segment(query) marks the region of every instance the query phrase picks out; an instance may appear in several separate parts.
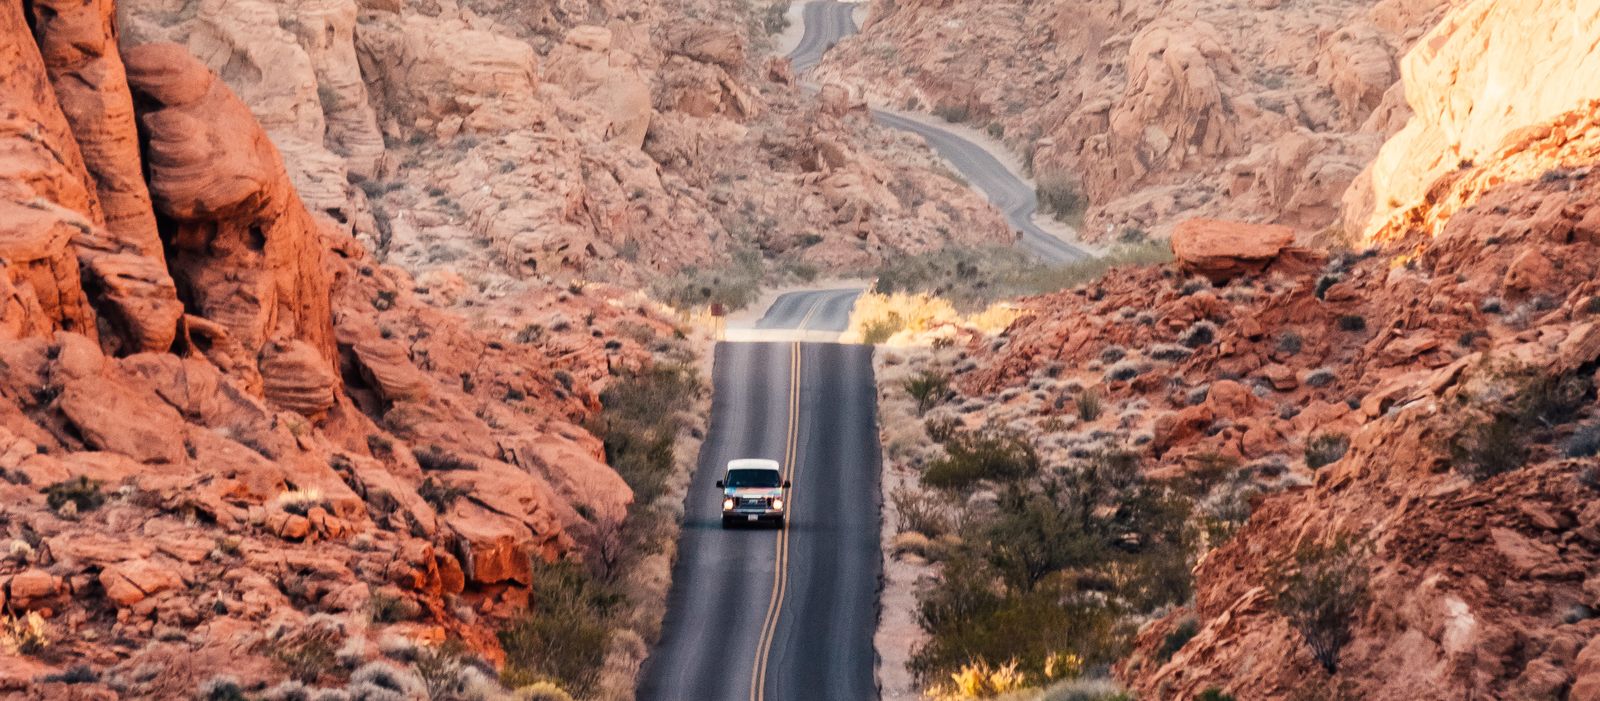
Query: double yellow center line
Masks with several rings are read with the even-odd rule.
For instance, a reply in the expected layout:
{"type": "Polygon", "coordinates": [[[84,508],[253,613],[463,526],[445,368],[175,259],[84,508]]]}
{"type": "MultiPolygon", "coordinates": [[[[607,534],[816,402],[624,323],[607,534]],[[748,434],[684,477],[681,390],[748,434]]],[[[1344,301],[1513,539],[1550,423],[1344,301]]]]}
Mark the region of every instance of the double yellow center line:
{"type": "MultiPolygon", "coordinates": [[[[789,530],[794,512],[794,493],[790,491],[785,510],[785,526],[777,533],[774,576],[771,597],[758,644],[751,679],[749,698],[753,701],[763,701],[770,656],[781,613],[788,576],[787,569],[789,550],[789,530]]],[[[791,349],[788,425],[783,466],[783,480],[791,481],[797,464],[801,376],[801,343],[793,342],[791,349]]],[[[809,312],[801,323],[802,329],[811,316],[809,312]]]]}

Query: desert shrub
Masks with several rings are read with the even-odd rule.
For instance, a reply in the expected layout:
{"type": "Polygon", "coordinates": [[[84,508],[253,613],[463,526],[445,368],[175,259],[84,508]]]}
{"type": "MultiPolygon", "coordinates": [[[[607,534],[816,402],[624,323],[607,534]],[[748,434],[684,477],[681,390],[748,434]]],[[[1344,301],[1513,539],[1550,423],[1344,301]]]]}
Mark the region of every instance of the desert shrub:
{"type": "Polygon", "coordinates": [[[1600,423],[1590,423],[1578,427],[1568,439],[1563,443],[1562,452],[1567,458],[1579,458],[1592,457],[1600,453],[1600,423]]]}
{"type": "Polygon", "coordinates": [[[1588,314],[1600,314],[1600,295],[1588,297],[1582,305],[1582,310],[1588,314]]]}
{"type": "Polygon", "coordinates": [[[1125,382],[1133,379],[1142,374],[1143,368],[1137,363],[1130,361],[1123,361],[1108,368],[1105,374],[1105,379],[1109,382],[1125,382]]]}
{"type": "Polygon", "coordinates": [[[1200,321],[1189,327],[1179,339],[1179,343],[1187,348],[1196,349],[1214,343],[1217,330],[1215,324],[1208,321],[1200,321]]]}
{"type": "Polygon", "coordinates": [[[1179,295],[1187,297],[1212,288],[1213,285],[1209,279],[1201,276],[1194,276],[1184,280],[1179,289],[1179,295]]]}
{"type": "Polygon", "coordinates": [[[1209,687],[1194,697],[1196,701],[1235,701],[1235,697],[1227,693],[1218,687],[1209,687]]]}
{"type": "Polygon", "coordinates": [[[1315,470],[1337,461],[1343,457],[1348,450],[1350,442],[1347,435],[1340,433],[1325,433],[1314,436],[1304,447],[1304,454],[1307,466],[1311,469],[1315,470]]]}
{"type": "Polygon", "coordinates": [[[741,309],[754,301],[759,294],[764,268],[760,251],[746,249],[736,253],[731,264],[723,268],[707,269],[692,267],[660,280],[655,284],[653,297],[679,309],[689,309],[720,304],[731,311],[741,309]]]}
{"type": "Polygon", "coordinates": [[[100,681],[100,675],[87,665],[80,664],[69,667],[63,671],[44,675],[41,679],[45,682],[61,683],[71,685],[93,683],[100,681]]]}
{"type": "Polygon", "coordinates": [[[345,641],[344,631],[338,626],[313,624],[294,630],[280,628],[272,632],[262,644],[265,654],[283,666],[291,679],[311,685],[338,667],[338,651],[345,641]]]}
{"type": "Polygon", "coordinates": [[[447,701],[466,697],[468,677],[462,672],[471,665],[469,647],[459,639],[451,638],[440,644],[420,646],[415,652],[411,667],[427,692],[428,698],[435,701],[447,701]]]}
{"type": "Polygon", "coordinates": [[[437,446],[432,446],[415,452],[414,454],[420,468],[425,471],[465,471],[476,470],[477,466],[469,460],[455,453],[443,449],[437,446]]]}
{"type": "Polygon", "coordinates": [[[1191,640],[1198,633],[1200,628],[1197,620],[1191,617],[1186,617],[1179,622],[1163,639],[1162,643],[1157,652],[1157,659],[1162,662],[1170,660],[1172,656],[1191,640]]]}
{"type": "Polygon", "coordinates": [[[1588,377],[1578,373],[1552,374],[1534,367],[1514,367],[1500,371],[1502,375],[1512,386],[1514,397],[1512,408],[1519,422],[1534,428],[1549,428],[1570,421],[1587,403],[1593,392],[1593,385],[1588,377]]]}
{"type": "Polygon", "coordinates": [[[862,324],[862,342],[869,345],[878,345],[886,342],[895,334],[904,329],[905,325],[904,319],[896,312],[891,311],[880,317],[868,320],[862,324]]]}
{"type": "Polygon", "coordinates": [[[1276,347],[1276,351],[1283,354],[1291,356],[1295,355],[1301,352],[1303,345],[1303,338],[1299,333],[1292,331],[1286,331],[1277,336],[1276,347]]]}
{"type": "Polygon", "coordinates": [[[925,419],[924,428],[930,439],[936,443],[943,444],[947,442],[960,432],[962,424],[959,420],[951,416],[936,416],[925,419]]]}
{"type": "Polygon", "coordinates": [[[1338,317],[1336,321],[1337,326],[1340,330],[1348,332],[1359,332],[1364,331],[1367,327],[1367,323],[1365,317],[1355,314],[1346,314],[1338,317]]]}
{"type": "Polygon", "coordinates": [[[1102,350],[1099,357],[1101,362],[1109,364],[1118,362],[1127,356],[1127,350],[1123,347],[1119,345],[1109,345],[1102,350]]]}
{"type": "Polygon", "coordinates": [[[365,663],[350,676],[350,689],[355,690],[357,697],[402,698],[413,698],[426,692],[422,680],[408,670],[402,669],[384,661],[379,660],[365,663]]]}
{"type": "Polygon", "coordinates": [[[1271,577],[1276,595],[1276,606],[1311,649],[1313,657],[1330,674],[1337,672],[1342,649],[1351,639],[1353,626],[1362,608],[1366,605],[1368,572],[1362,560],[1362,551],[1347,540],[1340,538],[1327,545],[1307,545],[1297,551],[1290,562],[1280,563],[1271,577]]]}
{"type": "Polygon", "coordinates": [[[1311,387],[1316,388],[1324,387],[1333,384],[1337,379],[1337,375],[1332,369],[1324,367],[1316,369],[1307,374],[1304,380],[1305,384],[1311,387]]]}
{"type": "Polygon", "coordinates": [[[1193,355],[1193,351],[1183,346],[1175,344],[1158,344],[1149,350],[1148,355],[1151,359],[1164,362],[1179,362],[1187,359],[1193,355]]]}
{"type": "Polygon", "coordinates": [[[514,697],[516,701],[573,701],[573,697],[558,685],[547,681],[540,681],[517,689],[514,697]]]}
{"type": "Polygon", "coordinates": [[[247,701],[248,697],[237,679],[230,676],[219,675],[211,678],[200,685],[195,695],[196,701],[247,701]]]}
{"type": "Polygon", "coordinates": [[[1078,180],[1067,173],[1054,172],[1041,175],[1036,183],[1036,196],[1040,208],[1058,220],[1075,225],[1082,222],[1083,216],[1088,207],[1088,201],[1078,180]]]}
{"type": "Polygon", "coordinates": [[[682,417],[704,390],[701,381],[693,368],[670,364],[657,364],[648,368],[616,377],[599,398],[603,409],[589,424],[590,430],[602,439],[607,462],[618,472],[634,491],[636,503],[650,504],[662,493],[674,467],[677,436],[684,426],[682,417]]]}
{"type": "Polygon", "coordinates": [[[1317,281],[1314,292],[1315,297],[1319,300],[1324,299],[1326,293],[1329,288],[1341,281],[1342,278],[1336,274],[1323,274],[1317,281]]]}
{"type": "Polygon", "coordinates": [[[929,695],[936,701],[960,701],[971,699],[989,698],[1027,688],[1027,675],[1020,671],[1015,661],[1000,665],[992,665],[981,659],[965,665],[950,674],[949,681],[930,688],[929,695]]]}
{"type": "Polygon", "coordinates": [[[1526,437],[1521,426],[1511,415],[1496,414],[1489,417],[1469,419],[1461,430],[1450,438],[1449,453],[1457,471],[1474,480],[1481,480],[1519,468],[1526,462],[1529,454],[1526,437]]]}
{"type": "Polygon", "coordinates": [[[898,517],[898,531],[903,532],[918,532],[930,537],[937,537],[949,531],[951,526],[949,505],[940,495],[902,486],[891,492],[891,502],[898,517]]]}
{"type": "Polygon", "coordinates": [[[1039,471],[1039,459],[1033,446],[1024,438],[1016,434],[996,429],[985,429],[978,431],[958,434],[945,443],[946,456],[931,463],[922,476],[922,481],[932,487],[943,489],[961,489],[985,480],[1005,482],[1020,479],[1039,471]]]}
{"type": "Polygon", "coordinates": [[[971,111],[969,107],[965,105],[949,104],[945,104],[934,107],[933,114],[948,122],[956,124],[967,122],[971,115],[971,111]]]}
{"type": "Polygon", "coordinates": [[[1098,419],[1103,413],[1103,401],[1098,392],[1092,389],[1084,389],[1077,394],[1075,400],[1076,413],[1083,422],[1092,422],[1098,419]]]}
{"type": "Polygon", "coordinates": [[[616,594],[594,580],[579,563],[568,561],[545,563],[535,557],[533,563],[532,600],[529,607],[506,622],[496,632],[506,656],[501,679],[509,686],[520,687],[542,681],[552,681],[581,697],[590,696],[596,689],[610,636],[608,620],[619,599],[616,594]]]}
{"type": "Polygon", "coordinates": [[[763,30],[768,34],[776,34],[784,31],[791,25],[787,15],[790,5],[789,0],[780,0],[766,5],[761,14],[761,22],[763,30]]]}
{"type": "Polygon", "coordinates": [[[0,648],[12,654],[36,656],[48,651],[53,643],[51,626],[42,615],[37,612],[31,611],[17,616],[6,616],[0,620],[0,648]]]}
{"type": "Polygon", "coordinates": [[[442,513],[447,511],[460,499],[470,494],[470,489],[429,476],[417,488],[417,494],[438,512],[442,513]]]}
{"type": "Polygon", "coordinates": [[[380,590],[373,592],[368,601],[367,611],[371,620],[378,623],[392,623],[414,619],[421,614],[421,607],[415,602],[401,595],[397,595],[380,590]]]}
{"type": "Polygon", "coordinates": [[[950,389],[949,377],[943,373],[935,371],[923,371],[902,381],[902,386],[906,391],[917,403],[917,415],[921,416],[948,396],[950,389]]]}
{"type": "Polygon", "coordinates": [[[99,480],[92,480],[85,476],[79,476],[78,478],[61,481],[47,486],[40,490],[47,496],[47,504],[52,510],[59,511],[68,503],[73,504],[72,508],[78,513],[90,511],[98,508],[106,502],[106,495],[101,492],[102,484],[99,480]]]}
{"type": "Polygon", "coordinates": [[[937,682],[976,662],[998,659],[1016,663],[1020,673],[1042,677],[1046,659],[1063,651],[1080,656],[1088,664],[1104,664],[1114,661],[1128,650],[1127,631],[1121,630],[1114,610],[1103,602],[1082,595],[1059,583],[1030,592],[1009,594],[996,592],[982,571],[971,571],[971,560],[946,561],[943,575],[937,584],[919,598],[918,619],[930,637],[913,652],[909,667],[923,683],[937,682]]]}
{"type": "Polygon", "coordinates": [[[1084,678],[1064,681],[1051,686],[1043,691],[1036,701],[1134,701],[1134,697],[1122,689],[1109,679],[1101,678],[1084,678]]]}

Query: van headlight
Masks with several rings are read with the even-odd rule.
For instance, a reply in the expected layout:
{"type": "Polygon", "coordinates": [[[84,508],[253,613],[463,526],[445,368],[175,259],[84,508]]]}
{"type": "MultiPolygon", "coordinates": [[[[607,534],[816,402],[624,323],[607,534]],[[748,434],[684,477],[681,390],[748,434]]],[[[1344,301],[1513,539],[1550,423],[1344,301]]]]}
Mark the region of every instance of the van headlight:
{"type": "Polygon", "coordinates": [[[736,504],[735,499],[728,497],[723,500],[722,505],[723,510],[730,511],[734,509],[736,504]]]}
{"type": "Polygon", "coordinates": [[[784,509],[785,504],[783,498],[774,498],[771,503],[772,509],[780,511],[784,509]]]}

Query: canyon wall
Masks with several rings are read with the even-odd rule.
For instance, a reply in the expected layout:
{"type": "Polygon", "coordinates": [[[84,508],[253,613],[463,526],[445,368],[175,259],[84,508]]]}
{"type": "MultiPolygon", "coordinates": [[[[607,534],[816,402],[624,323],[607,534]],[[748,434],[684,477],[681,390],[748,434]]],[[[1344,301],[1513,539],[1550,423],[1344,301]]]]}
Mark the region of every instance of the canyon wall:
{"type": "MultiPolygon", "coordinates": [[[[0,563],[0,606],[8,623],[39,618],[47,651],[24,649],[10,626],[0,651],[0,691],[51,698],[90,692],[48,674],[88,662],[123,697],[179,698],[222,671],[249,687],[282,680],[285,666],[270,644],[333,622],[349,636],[352,659],[374,658],[377,630],[364,627],[380,601],[409,612],[388,630],[424,641],[458,638],[493,660],[495,622],[526,604],[532,558],[554,559],[575,552],[579,541],[622,521],[634,496],[606,462],[601,442],[581,425],[598,410],[597,393],[617,374],[647,366],[677,331],[646,297],[609,287],[528,286],[501,319],[541,329],[537,338],[427,305],[411,273],[382,264],[353,237],[335,211],[307,208],[272,137],[237,92],[184,45],[156,42],[119,46],[112,6],[0,2],[0,354],[0,536],[9,547],[0,563]]],[[[360,153],[355,137],[338,147],[360,153]]]]}

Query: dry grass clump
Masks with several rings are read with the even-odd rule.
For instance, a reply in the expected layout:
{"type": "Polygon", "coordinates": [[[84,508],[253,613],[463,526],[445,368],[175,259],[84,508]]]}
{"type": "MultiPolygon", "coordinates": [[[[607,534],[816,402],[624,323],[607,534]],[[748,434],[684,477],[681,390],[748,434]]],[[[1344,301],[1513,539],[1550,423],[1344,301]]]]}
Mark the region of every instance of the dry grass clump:
{"type": "Polygon", "coordinates": [[[948,300],[931,294],[898,292],[889,294],[867,291],[859,297],[852,311],[848,328],[842,340],[873,344],[926,345],[934,343],[937,339],[950,336],[960,327],[981,333],[992,334],[1002,330],[1015,319],[1017,312],[1007,305],[994,305],[975,313],[963,314],[948,300]]]}

